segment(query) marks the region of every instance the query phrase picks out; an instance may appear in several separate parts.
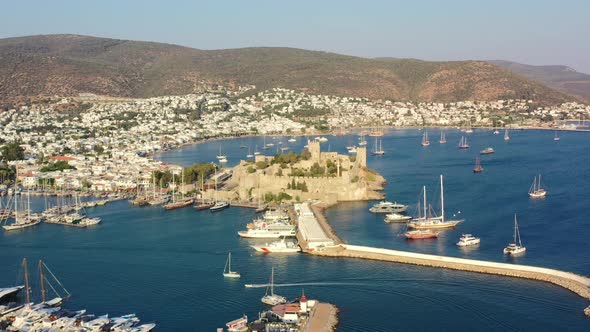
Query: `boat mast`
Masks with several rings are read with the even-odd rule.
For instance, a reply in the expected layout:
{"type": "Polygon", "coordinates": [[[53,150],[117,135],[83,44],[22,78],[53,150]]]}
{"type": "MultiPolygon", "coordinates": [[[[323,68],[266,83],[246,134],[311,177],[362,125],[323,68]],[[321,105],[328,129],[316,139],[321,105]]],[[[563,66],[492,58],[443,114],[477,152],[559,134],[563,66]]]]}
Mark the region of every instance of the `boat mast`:
{"type": "Polygon", "coordinates": [[[440,175],[440,181],[441,199],[441,220],[444,224],[445,219],[444,206],[444,198],[443,181],[443,177],[444,176],[440,175]]]}
{"type": "Polygon", "coordinates": [[[518,230],[517,222],[517,218],[515,213],[514,222],[514,242],[516,245],[517,241],[517,228],[518,230]]]}
{"type": "Polygon", "coordinates": [[[23,262],[22,263],[24,271],[25,286],[26,294],[26,304],[28,305],[30,302],[30,287],[29,285],[27,259],[25,258],[23,258],[23,262]]]}
{"type": "Polygon", "coordinates": [[[228,273],[231,273],[231,252],[229,252],[228,257],[228,273]]]}
{"type": "Polygon", "coordinates": [[[426,209],[427,209],[426,204],[427,206],[426,199],[426,188],[427,187],[423,186],[423,206],[424,216],[425,220],[427,218],[427,214],[426,209]]]}
{"type": "Polygon", "coordinates": [[[274,294],[274,267],[272,267],[271,270],[271,296],[275,295],[274,294]]]}
{"type": "Polygon", "coordinates": [[[39,260],[39,268],[40,280],[41,292],[42,302],[43,304],[46,300],[46,292],[44,282],[45,277],[44,274],[43,264],[42,260],[39,260]]]}

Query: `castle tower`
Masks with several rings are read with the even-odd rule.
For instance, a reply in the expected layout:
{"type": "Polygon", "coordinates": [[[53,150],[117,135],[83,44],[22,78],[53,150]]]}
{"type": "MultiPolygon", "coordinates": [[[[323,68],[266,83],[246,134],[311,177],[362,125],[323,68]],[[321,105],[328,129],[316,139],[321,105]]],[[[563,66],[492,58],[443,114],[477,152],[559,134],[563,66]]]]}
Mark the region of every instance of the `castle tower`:
{"type": "Polygon", "coordinates": [[[355,164],[356,164],[357,167],[366,167],[367,165],[367,153],[366,146],[362,146],[364,147],[357,147],[356,160],[355,164]]]}
{"type": "Polygon", "coordinates": [[[320,142],[316,140],[311,140],[313,141],[308,140],[308,150],[311,154],[311,160],[314,162],[320,162],[321,151],[320,148],[320,142]]]}

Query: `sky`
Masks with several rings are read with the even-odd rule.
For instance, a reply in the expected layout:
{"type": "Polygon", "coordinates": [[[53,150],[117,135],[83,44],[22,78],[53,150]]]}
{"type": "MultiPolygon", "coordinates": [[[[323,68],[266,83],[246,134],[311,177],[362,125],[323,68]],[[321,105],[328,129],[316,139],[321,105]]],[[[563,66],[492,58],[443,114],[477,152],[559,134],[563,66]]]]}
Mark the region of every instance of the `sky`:
{"type": "Polygon", "coordinates": [[[484,60],[501,59],[536,65],[560,64],[569,66],[579,71],[590,73],[590,0],[444,0],[386,1],[366,0],[362,1],[302,0],[233,1],[163,0],[8,0],[2,2],[2,18],[0,22],[0,38],[40,34],[77,34],[103,37],[171,43],[202,49],[215,49],[260,46],[281,46],[326,51],[365,57],[414,58],[428,60],[484,60]]]}

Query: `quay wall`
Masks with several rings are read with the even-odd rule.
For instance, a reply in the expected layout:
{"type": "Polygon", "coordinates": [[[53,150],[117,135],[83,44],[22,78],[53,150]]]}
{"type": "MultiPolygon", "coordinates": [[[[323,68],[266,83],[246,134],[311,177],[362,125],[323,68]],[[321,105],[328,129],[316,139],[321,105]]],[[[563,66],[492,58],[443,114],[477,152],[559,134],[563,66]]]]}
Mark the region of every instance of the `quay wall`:
{"type": "Polygon", "coordinates": [[[312,254],[331,257],[345,257],[378,260],[400,263],[443,268],[473,272],[523,278],[547,282],[563,287],[573,292],[586,299],[590,299],[590,278],[572,273],[554,269],[532,266],[485,261],[417,253],[387,249],[353,245],[343,244],[338,247],[313,252],[312,254]]]}

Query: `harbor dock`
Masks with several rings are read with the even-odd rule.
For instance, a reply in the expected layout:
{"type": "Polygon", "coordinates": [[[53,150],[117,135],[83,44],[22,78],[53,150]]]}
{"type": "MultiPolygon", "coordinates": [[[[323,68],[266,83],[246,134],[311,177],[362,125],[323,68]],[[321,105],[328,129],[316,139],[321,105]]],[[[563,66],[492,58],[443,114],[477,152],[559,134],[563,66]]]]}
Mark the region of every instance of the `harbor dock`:
{"type": "Polygon", "coordinates": [[[381,248],[345,244],[331,232],[323,232],[324,235],[331,238],[333,245],[309,246],[310,241],[304,242],[310,238],[308,225],[317,223],[322,230],[332,230],[322,213],[311,206],[315,213],[304,218],[297,216],[299,225],[297,236],[304,253],[327,257],[341,257],[376,260],[398,263],[449,269],[521,278],[547,282],[560,286],[573,292],[586,299],[590,299],[590,278],[580,275],[555,269],[525,265],[478,260],[418,253],[381,248]]]}

